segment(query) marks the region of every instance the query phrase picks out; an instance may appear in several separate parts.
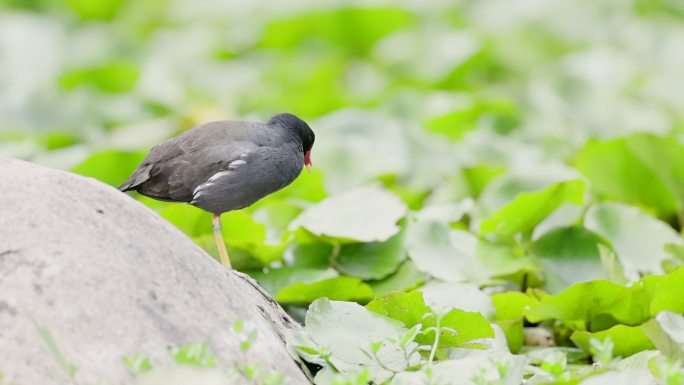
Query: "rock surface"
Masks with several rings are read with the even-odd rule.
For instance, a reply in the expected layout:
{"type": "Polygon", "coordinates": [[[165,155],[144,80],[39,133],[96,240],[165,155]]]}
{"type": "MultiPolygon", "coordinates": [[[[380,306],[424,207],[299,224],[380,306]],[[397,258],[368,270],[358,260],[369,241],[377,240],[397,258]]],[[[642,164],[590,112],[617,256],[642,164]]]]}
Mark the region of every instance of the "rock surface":
{"type": "Polygon", "coordinates": [[[263,372],[279,372],[293,384],[309,384],[306,374],[288,352],[282,336],[299,326],[250,279],[223,267],[178,230],[140,203],[111,187],[94,180],[16,160],[0,158],[0,356],[0,371],[3,384],[53,384],[69,382],[69,365],[75,369],[75,383],[130,384],[132,374],[122,361],[123,357],[139,353],[149,358],[155,368],[174,362],[168,349],[206,340],[219,365],[233,366],[237,363],[259,364],[263,372]],[[258,338],[245,356],[240,352],[238,339],[231,327],[239,319],[258,331],[258,338]],[[48,346],[54,341],[59,353],[48,346]]]}

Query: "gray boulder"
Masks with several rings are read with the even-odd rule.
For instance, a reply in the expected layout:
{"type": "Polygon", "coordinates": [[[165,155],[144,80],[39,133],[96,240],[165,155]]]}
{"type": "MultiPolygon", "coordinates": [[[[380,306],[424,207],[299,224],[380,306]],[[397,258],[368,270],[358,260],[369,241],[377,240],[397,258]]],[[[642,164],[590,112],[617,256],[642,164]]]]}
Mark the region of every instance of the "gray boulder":
{"type": "Polygon", "coordinates": [[[132,372],[122,361],[122,357],[140,354],[148,357],[154,368],[173,364],[169,349],[206,340],[220,367],[258,364],[262,373],[278,372],[292,384],[309,384],[305,371],[289,352],[283,336],[299,327],[282,309],[249,278],[221,266],[181,232],[143,205],[112,187],[91,179],[15,160],[0,158],[0,339],[0,371],[3,384],[31,384],[84,383],[119,384],[132,382],[132,372]],[[257,330],[257,339],[244,355],[232,326],[238,319],[244,320],[246,327],[257,330]]]}

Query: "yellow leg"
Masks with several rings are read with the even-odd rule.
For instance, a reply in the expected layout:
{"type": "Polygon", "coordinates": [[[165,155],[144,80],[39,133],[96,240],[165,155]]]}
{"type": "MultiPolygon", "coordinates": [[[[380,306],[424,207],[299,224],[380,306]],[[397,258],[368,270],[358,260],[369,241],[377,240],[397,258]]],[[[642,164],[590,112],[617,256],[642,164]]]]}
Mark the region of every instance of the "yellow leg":
{"type": "Polygon", "coordinates": [[[213,226],[213,230],[220,256],[221,262],[223,265],[229,268],[232,268],[227,251],[226,247],[225,242],[222,235],[222,230],[221,219],[220,214],[213,214],[212,220],[213,226]]]}

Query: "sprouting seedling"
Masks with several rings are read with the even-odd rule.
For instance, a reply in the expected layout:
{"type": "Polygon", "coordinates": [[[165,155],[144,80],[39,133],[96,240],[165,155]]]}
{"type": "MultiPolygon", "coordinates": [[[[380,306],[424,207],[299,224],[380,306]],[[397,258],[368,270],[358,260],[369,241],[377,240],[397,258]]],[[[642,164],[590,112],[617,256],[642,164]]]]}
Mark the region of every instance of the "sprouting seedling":
{"type": "Polygon", "coordinates": [[[241,319],[237,319],[233,326],[233,329],[237,335],[240,342],[240,350],[243,352],[247,352],[251,347],[257,337],[257,330],[255,329],[248,331],[245,328],[245,322],[241,319]]]}
{"type": "Polygon", "coordinates": [[[663,356],[659,356],[652,360],[649,366],[654,376],[661,381],[657,383],[667,385],[681,385],[684,381],[684,363],[682,360],[678,360],[663,356]]]}
{"type": "Polygon", "coordinates": [[[613,356],[614,346],[615,346],[611,338],[609,336],[603,340],[596,338],[591,338],[589,342],[590,342],[590,351],[593,357],[595,362],[595,366],[600,367],[610,367],[614,362],[613,356]]]}
{"type": "Polygon", "coordinates": [[[396,370],[386,365],[380,357],[378,353],[384,344],[382,341],[374,341],[369,344],[370,349],[361,349],[361,352],[369,358],[374,361],[382,368],[390,372],[397,372],[396,370]]]}
{"type": "Polygon", "coordinates": [[[563,352],[559,351],[553,351],[545,357],[540,366],[540,369],[553,377],[553,378],[560,379],[565,371],[567,366],[567,357],[563,352]]]}
{"type": "Polygon", "coordinates": [[[194,343],[185,345],[179,348],[172,349],[171,353],[177,363],[186,364],[203,368],[210,368],[214,367],[216,358],[210,353],[206,342],[194,343]]]}
{"type": "Polygon", "coordinates": [[[31,321],[47,345],[50,350],[52,354],[57,360],[60,365],[65,371],[68,375],[70,379],[74,379],[76,372],[76,367],[70,363],[66,360],[49,330],[37,323],[37,321],[31,317],[31,321]]]}
{"type": "Polygon", "coordinates": [[[428,361],[428,365],[431,366],[434,361],[435,355],[439,347],[439,343],[442,332],[447,332],[457,334],[457,330],[450,327],[445,327],[441,325],[442,317],[443,319],[444,314],[439,314],[435,312],[428,312],[423,315],[422,320],[425,321],[433,317],[435,321],[435,325],[425,328],[421,333],[426,334],[433,332],[434,336],[433,342],[431,347],[428,361]]]}
{"type": "Polygon", "coordinates": [[[123,363],[136,374],[143,373],[150,370],[152,367],[150,360],[142,354],[136,354],[132,356],[126,356],[122,358],[123,363]]]}
{"type": "Polygon", "coordinates": [[[298,345],[294,347],[303,352],[319,359],[325,362],[332,370],[336,372],[340,372],[340,371],[331,360],[332,352],[325,347],[321,347],[317,349],[308,346],[302,345],[298,345]]]}

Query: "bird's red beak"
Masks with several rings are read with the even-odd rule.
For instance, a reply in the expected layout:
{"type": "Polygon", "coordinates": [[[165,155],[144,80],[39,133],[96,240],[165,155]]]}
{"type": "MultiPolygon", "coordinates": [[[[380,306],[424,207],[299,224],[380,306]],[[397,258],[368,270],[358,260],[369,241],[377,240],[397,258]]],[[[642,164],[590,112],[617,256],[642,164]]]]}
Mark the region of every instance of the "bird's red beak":
{"type": "Polygon", "coordinates": [[[304,162],[306,167],[310,174],[312,169],[311,156],[311,152],[310,150],[306,152],[304,156],[304,162]]]}

